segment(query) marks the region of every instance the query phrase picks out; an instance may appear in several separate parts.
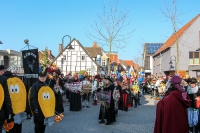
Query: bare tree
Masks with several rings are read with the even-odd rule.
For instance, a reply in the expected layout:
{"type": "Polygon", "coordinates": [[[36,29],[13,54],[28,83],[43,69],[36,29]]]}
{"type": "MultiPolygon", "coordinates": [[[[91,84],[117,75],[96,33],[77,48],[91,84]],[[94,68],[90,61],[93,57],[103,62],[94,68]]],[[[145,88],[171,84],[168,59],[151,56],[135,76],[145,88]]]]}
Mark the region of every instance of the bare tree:
{"type": "Polygon", "coordinates": [[[165,3],[165,7],[164,5],[165,11],[161,11],[164,15],[166,18],[170,20],[173,28],[173,32],[174,32],[176,39],[176,43],[175,41],[176,45],[176,71],[178,72],[180,65],[180,51],[179,46],[180,48],[179,39],[179,38],[177,34],[178,27],[177,25],[179,22],[178,18],[181,14],[180,11],[178,15],[177,4],[176,0],[172,0],[172,3],[165,3]]]}
{"type": "MultiPolygon", "coordinates": [[[[93,30],[92,34],[91,32],[86,33],[87,36],[93,41],[103,46],[105,46],[105,45],[109,47],[109,60],[111,56],[111,51],[113,47],[113,46],[120,49],[126,48],[124,47],[128,45],[128,43],[127,39],[131,37],[131,32],[132,34],[134,30],[130,30],[128,33],[124,31],[130,24],[127,20],[129,11],[118,11],[118,7],[117,6],[118,2],[117,0],[113,3],[111,3],[110,2],[108,10],[106,7],[106,6],[105,2],[103,6],[103,10],[102,14],[97,14],[97,20],[94,20],[94,24],[92,26],[90,23],[90,26],[93,30]]],[[[110,72],[110,59],[108,62],[108,75],[110,72]]]]}

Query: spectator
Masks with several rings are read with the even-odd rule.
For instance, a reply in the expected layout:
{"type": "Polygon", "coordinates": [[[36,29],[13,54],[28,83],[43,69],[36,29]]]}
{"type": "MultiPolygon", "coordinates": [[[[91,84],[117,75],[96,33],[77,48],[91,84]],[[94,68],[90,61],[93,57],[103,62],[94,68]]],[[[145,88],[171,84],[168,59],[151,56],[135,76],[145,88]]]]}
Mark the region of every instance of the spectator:
{"type": "Polygon", "coordinates": [[[154,133],[188,133],[189,129],[188,122],[187,108],[191,106],[191,101],[187,93],[180,84],[181,84],[182,80],[179,76],[176,75],[171,78],[171,85],[163,99],[159,101],[157,105],[156,116],[155,124],[154,129],[154,133]]]}

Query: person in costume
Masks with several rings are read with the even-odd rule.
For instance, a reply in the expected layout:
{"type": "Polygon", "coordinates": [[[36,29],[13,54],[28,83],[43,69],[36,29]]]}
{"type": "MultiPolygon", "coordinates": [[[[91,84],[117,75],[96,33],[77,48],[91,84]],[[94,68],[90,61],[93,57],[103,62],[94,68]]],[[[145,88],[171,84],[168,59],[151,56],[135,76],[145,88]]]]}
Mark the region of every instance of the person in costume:
{"type": "Polygon", "coordinates": [[[82,82],[84,93],[83,91],[82,100],[82,107],[84,108],[86,104],[87,109],[88,108],[90,108],[89,105],[90,96],[92,88],[92,87],[91,85],[91,90],[88,90],[89,88],[84,88],[86,84],[87,85],[91,84],[90,83],[88,80],[88,78],[86,75],[84,78],[83,76],[83,81],[82,82]],[[86,89],[88,89],[86,90],[84,89],[86,89]]]}
{"type": "Polygon", "coordinates": [[[33,113],[33,119],[35,126],[34,128],[35,132],[36,133],[43,133],[45,132],[46,124],[44,123],[45,119],[46,118],[54,116],[55,112],[55,96],[53,91],[46,83],[46,73],[44,70],[43,72],[39,74],[39,78],[37,82],[31,87],[30,94],[30,106],[33,113]]]}
{"type": "Polygon", "coordinates": [[[186,90],[180,85],[182,81],[182,79],[178,76],[176,75],[171,78],[171,85],[168,90],[164,97],[157,103],[156,114],[156,118],[154,128],[154,133],[188,133],[189,129],[188,120],[187,108],[191,106],[191,101],[186,90]]]}
{"type": "Polygon", "coordinates": [[[132,97],[134,101],[134,108],[138,107],[136,106],[138,105],[142,105],[140,104],[140,100],[139,93],[140,93],[139,84],[136,79],[133,83],[132,88],[131,88],[132,90],[131,94],[132,92],[132,97]]]}
{"type": "Polygon", "coordinates": [[[115,105],[115,113],[117,117],[118,115],[118,110],[119,104],[120,94],[119,90],[121,89],[121,85],[119,81],[116,81],[115,84],[115,88],[113,93],[113,97],[115,105]]]}
{"type": "Polygon", "coordinates": [[[120,101],[119,109],[123,111],[128,111],[128,107],[129,109],[132,105],[131,100],[132,100],[130,91],[130,87],[129,83],[130,83],[128,79],[125,77],[124,78],[124,79],[122,83],[122,90],[120,90],[120,92],[122,95],[122,99],[120,101]]]}
{"type": "Polygon", "coordinates": [[[3,72],[2,70],[4,70],[4,66],[1,65],[0,68],[0,132],[2,132],[2,127],[4,123],[4,122],[7,118],[7,122],[10,121],[12,114],[13,114],[12,105],[10,97],[8,90],[7,81],[6,82],[6,77],[2,76],[3,72]]]}
{"type": "Polygon", "coordinates": [[[141,94],[143,94],[143,85],[144,79],[142,75],[139,75],[138,80],[137,78],[139,85],[141,94]]]}
{"type": "Polygon", "coordinates": [[[200,123],[198,119],[199,119],[199,107],[196,107],[196,102],[200,100],[200,90],[198,85],[197,87],[197,79],[193,78],[192,78],[188,80],[188,85],[187,89],[188,93],[189,96],[192,101],[192,103],[190,107],[188,109],[188,117],[189,129],[190,133],[193,133],[194,130],[194,133],[198,133],[200,128],[199,127],[199,123],[200,123]]]}
{"type": "MultiPolygon", "coordinates": [[[[109,94],[110,94],[109,98],[107,99],[102,99],[100,108],[99,119],[99,121],[100,119],[99,124],[103,124],[104,123],[107,125],[109,125],[114,122],[116,122],[115,107],[113,97],[112,98],[113,92],[115,87],[112,80],[109,78],[105,78],[106,85],[103,89],[102,91],[104,91],[108,93],[109,94]],[[105,123],[105,119],[106,119],[106,123],[105,123]]],[[[97,92],[101,91],[101,89],[100,87],[97,91],[97,92]]]]}
{"type": "Polygon", "coordinates": [[[27,117],[27,115],[25,111],[26,107],[26,100],[27,102],[26,93],[26,88],[22,80],[15,75],[10,71],[6,71],[8,70],[2,65],[1,67],[0,65],[1,69],[2,67],[1,74],[6,77],[7,84],[12,105],[13,114],[14,126],[11,130],[5,132],[12,133],[21,133],[22,131],[22,124],[27,117]]]}
{"type": "Polygon", "coordinates": [[[64,86],[61,78],[59,77],[60,73],[57,69],[56,71],[53,71],[53,78],[55,81],[55,83],[53,89],[55,93],[56,101],[56,112],[60,113],[59,114],[64,112],[63,101],[62,95],[64,91],[63,90],[63,86],[64,86]]]}
{"type": "MultiPolygon", "coordinates": [[[[70,93],[70,111],[78,111],[82,109],[81,101],[81,97],[80,90],[73,90],[70,88],[69,87],[70,93]]],[[[78,76],[76,73],[73,78],[71,83],[68,84],[75,85],[79,85],[80,88],[80,82],[78,78],[78,76]]]]}
{"type": "Polygon", "coordinates": [[[94,78],[93,84],[92,84],[93,98],[94,100],[93,105],[97,105],[97,100],[96,93],[97,89],[99,86],[99,82],[98,78],[99,80],[99,75],[96,75],[94,78]]]}

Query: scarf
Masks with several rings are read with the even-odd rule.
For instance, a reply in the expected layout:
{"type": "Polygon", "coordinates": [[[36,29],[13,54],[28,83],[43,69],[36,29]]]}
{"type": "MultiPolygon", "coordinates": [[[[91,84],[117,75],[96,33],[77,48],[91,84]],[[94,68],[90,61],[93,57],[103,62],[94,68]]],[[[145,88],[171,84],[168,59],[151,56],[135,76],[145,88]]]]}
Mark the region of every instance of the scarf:
{"type": "Polygon", "coordinates": [[[188,94],[193,94],[197,93],[198,89],[198,86],[196,86],[193,88],[192,89],[189,85],[188,87],[188,94]]]}

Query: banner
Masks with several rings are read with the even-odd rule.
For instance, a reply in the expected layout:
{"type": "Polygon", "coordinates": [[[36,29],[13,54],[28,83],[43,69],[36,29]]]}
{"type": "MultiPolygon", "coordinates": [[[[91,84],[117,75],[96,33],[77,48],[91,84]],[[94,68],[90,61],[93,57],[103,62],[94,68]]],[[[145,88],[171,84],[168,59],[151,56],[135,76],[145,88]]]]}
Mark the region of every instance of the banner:
{"type": "Polygon", "coordinates": [[[29,50],[26,50],[22,51],[23,64],[24,72],[26,78],[38,78],[39,68],[38,53],[38,49],[33,49],[29,50]]]}
{"type": "Polygon", "coordinates": [[[74,92],[81,92],[82,88],[82,82],[74,82],[70,83],[65,83],[65,86],[69,91],[74,92]]]}

